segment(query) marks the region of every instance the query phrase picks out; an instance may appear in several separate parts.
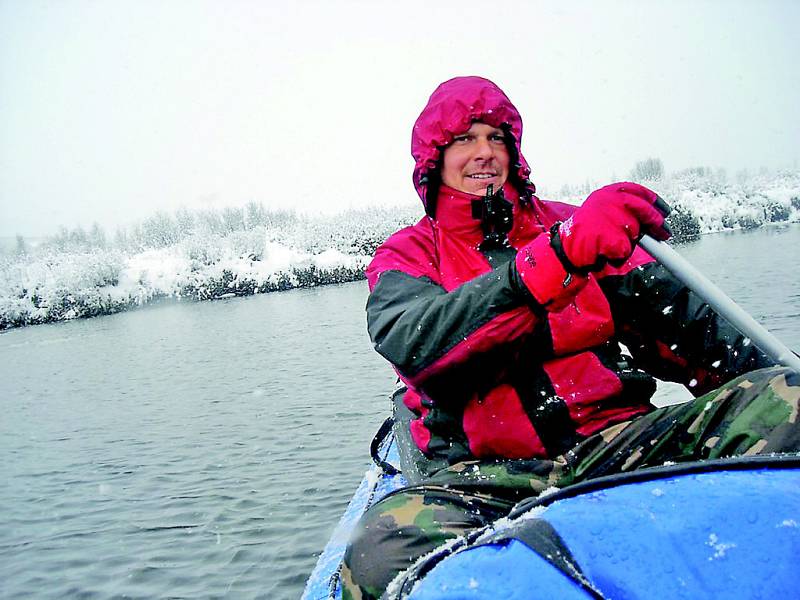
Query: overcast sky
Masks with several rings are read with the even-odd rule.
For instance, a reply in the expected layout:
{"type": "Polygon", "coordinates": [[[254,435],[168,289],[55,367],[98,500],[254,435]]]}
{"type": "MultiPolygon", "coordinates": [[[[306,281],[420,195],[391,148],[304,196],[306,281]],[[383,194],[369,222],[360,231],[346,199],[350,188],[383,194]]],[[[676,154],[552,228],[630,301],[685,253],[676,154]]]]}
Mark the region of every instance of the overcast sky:
{"type": "Polygon", "coordinates": [[[411,184],[410,129],[437,83],[457,75],[478,74],[492,79],[504,89],[521,112],[526,126],[522,149],[533,169],[533,180],[548,190],[568,184],[624,178],[638,159],[660,156],[668,171],[699,165],[727,168],[731,175],[744,168],[798,167],[800,131],[800,34],[800,2],[773,0],[561,2],[441,0],[366,1],[160,1],[0,0],[0,235],[51,235],[60,225],[89,227],[95,221],[109,229],[145,218],[158,210],[233,205],[256,199],[271,208],[293,208],[305,212],[334,212],[351,207],[412,202],[416,196],[411,184]]]}

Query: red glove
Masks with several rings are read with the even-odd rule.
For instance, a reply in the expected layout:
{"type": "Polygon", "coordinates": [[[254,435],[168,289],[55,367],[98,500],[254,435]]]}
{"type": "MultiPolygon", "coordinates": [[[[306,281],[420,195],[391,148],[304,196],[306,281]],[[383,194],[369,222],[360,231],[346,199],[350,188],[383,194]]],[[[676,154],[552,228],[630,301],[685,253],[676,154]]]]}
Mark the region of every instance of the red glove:
{"type": "Polygon", "coordinates": [[[639,238],[646,233],[659,240],[667,240],[672,234],[665,222],[670,207],[654,192],[636,183],[623,182],[609,185],[599,189],[590,194],[582,206],[575,211],[571,217],[552,230],[551,244],[567,272],[583,274],[600,270],[608,263],[617,266],[622,264],[630,257],[639,238]]]}

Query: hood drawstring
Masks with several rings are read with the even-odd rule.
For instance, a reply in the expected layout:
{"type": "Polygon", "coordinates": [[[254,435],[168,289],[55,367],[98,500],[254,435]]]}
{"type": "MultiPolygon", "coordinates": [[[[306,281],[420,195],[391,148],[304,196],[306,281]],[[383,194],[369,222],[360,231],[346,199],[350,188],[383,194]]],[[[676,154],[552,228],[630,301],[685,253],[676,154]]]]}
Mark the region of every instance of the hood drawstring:
{"type": "Polygon", "coordinates": [[[480,251],[489,250],[508,246],[507,234],[511,231],[513,224],[513,204],[505,199],[502,188],[494,194],[494,187],[491,183],[487,188],[485,198],[473,200],[471,205],[473,218],[481,220],[481,225],[484,235],[484,239],[479,246],[480,251]]]}

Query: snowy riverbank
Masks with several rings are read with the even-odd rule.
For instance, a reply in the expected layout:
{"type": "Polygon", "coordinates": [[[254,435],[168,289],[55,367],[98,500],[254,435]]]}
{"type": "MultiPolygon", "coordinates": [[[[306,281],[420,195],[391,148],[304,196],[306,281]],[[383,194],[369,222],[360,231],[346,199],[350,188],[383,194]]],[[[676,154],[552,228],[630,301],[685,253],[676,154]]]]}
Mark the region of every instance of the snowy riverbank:
{"type": "MultiPolygon", "coordinates": [[[[113,313],[165,297],[188,298],[201,301],[363,279],[363,270],[377,245],[397,228],[414,222],[423,214],[417,203],[397,208],[351,211],[330,217],[308,218],[286,213],[267,213],[258,204],[220,212],[180,212],[174,215],[158,214],[128,231],[119,231],[113,243],[108,243],[101,232],[64,232],[42,245],[0,257],[0,329],[113,313]]],[[[800,222],[800,172],[756,176],[730,184],[720,175],[699,169],[647,184],[669,200],[674,209],[672,225],[679,241],[709,232],[756,227],[777,222],[800,222]]],[[[585,190],[564,188],[559,199],[578,204],[585,196],[585,190]]]]}

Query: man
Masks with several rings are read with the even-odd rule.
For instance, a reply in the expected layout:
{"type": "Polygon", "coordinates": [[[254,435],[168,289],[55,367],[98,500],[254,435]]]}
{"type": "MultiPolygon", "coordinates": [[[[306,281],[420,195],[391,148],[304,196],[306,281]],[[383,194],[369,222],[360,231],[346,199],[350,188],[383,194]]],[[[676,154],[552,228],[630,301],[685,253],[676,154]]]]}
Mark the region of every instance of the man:
{"type": "Polygon", "coordinates": [[[617,183],[597,190],[578,208],[537,198],[521,148],[522,121],[515,107],[495,84],[479,77],[461,77],[443,83],[434,93],[413,128],[414,183],[428,214],[417,224],[393,234],[378,250],[367,271],[371,292],[367,307],[369,333],[377,350],[391,362],[407,387],[402,403],[412,414],[405,433],[419,450],[412,481],[424,483],[388,496],[365,513],[347,551],[342,577],[346,597],[378,597],[396,574],[445,540],[507,514],[516,500],[585,479],[675,461],[797,450],[797,375],[781,369],[635,244],[642,233],[667,240],[666,205],[654,192],[635,183],[617,183]],[[649,402],[655,390],[655,377],[682,383],[700,399],[683,405],[656,409],[649,402]]]}

